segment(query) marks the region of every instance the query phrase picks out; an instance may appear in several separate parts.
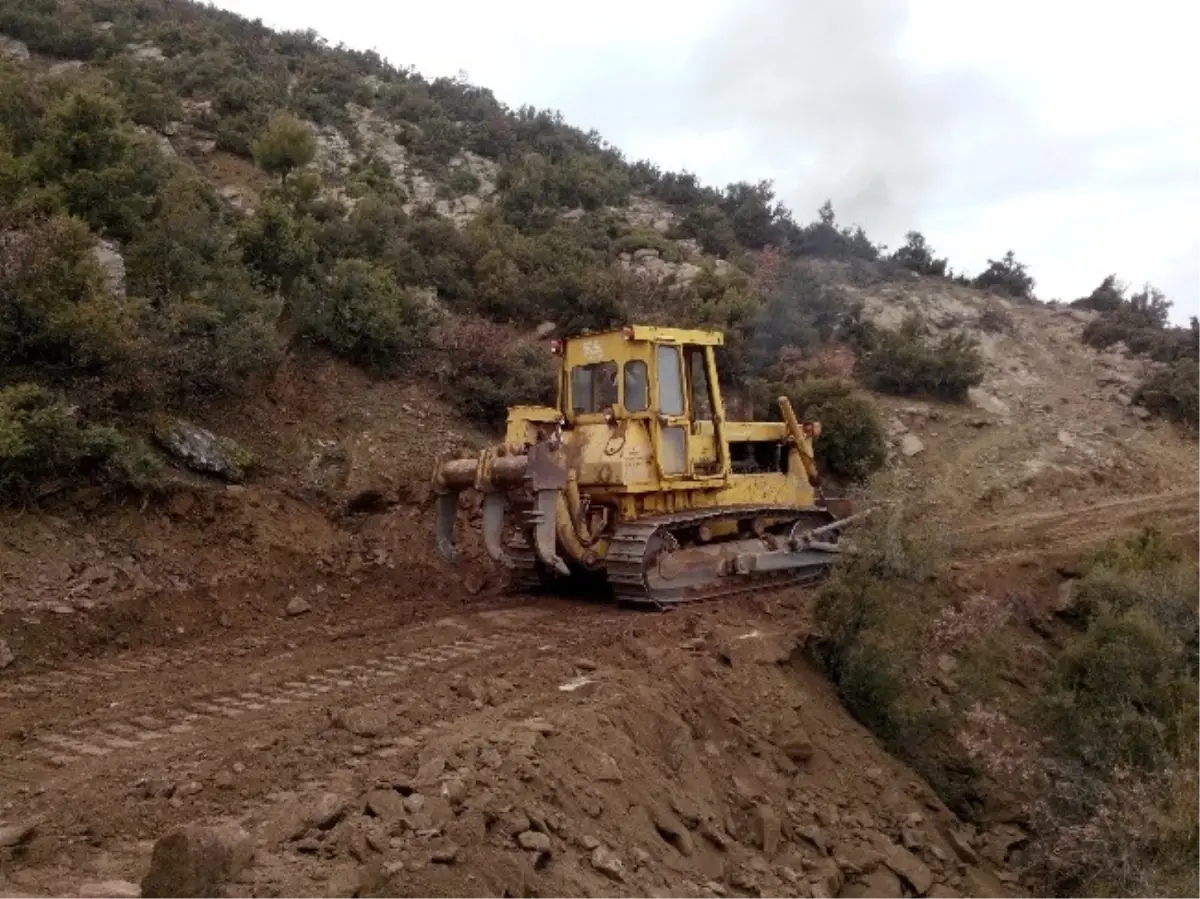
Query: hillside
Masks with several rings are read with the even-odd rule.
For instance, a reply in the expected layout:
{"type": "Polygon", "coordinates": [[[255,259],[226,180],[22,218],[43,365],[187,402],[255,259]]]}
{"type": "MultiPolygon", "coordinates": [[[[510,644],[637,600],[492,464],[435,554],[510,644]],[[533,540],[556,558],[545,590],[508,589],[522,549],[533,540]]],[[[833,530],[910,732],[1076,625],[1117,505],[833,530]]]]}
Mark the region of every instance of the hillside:
{"type": "Polygon", "coordinates": [[[1168,326],[1166,297],[1102,277],[1090,297],[1043,304],[1031,274],[1008,253],[974,276],[954,272],[917,233],[892,253],[825,207],[799,225],[764,183],[715,187],[635,161],[548,111],[504,109],[485,88],[388,67],[381,59],[187,2],[14,0],[0,4],[0,703],[0,894],[137,893],[159,836],[189,822],[236,824],[255,859],[221,875],[244,895],[1088,895],[1195,895],[1194,820],[1177,800],[1195,796],[1195,570],[1197,526],[1197,329],[1168,326]],[[723,384],[737,415],[770,416],[780,391],[826,427],[817,451],[834,487],[888,511],[862,535],[870,574],[852,564],[819,595],[788,590],[656,619],[506,592],[503,574],[477,558],[454,570],[434,554],[428,476],[435,458],[494,441],[508,405],[548,399],[552,369],[546,339],[633,320],[723,329],[723,384]]]}

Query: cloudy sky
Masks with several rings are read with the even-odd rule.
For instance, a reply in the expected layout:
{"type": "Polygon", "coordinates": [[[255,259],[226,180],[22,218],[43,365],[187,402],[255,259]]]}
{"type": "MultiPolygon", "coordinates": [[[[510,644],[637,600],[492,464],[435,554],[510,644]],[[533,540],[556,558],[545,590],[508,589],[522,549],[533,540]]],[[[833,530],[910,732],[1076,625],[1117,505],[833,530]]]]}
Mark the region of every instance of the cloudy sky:
{"type": "Polygon", "coordinates": [[[908,229],[919,229],[955,269],[975,273],[1010,248],[1031,269],[1040,299],[1075,299],[1112,272],[1134,286],[1151,281],[1173,298],[1178,322],[1200,310],[1200,108],[1187,87],[1200,73],[1192,43],[1195,8],[1177,0],[1143,0],[1136,4],[1086,4],[1080,0],[609,0],[602,4],[548,0],[459,0],[441,3],[356,0],[218,0],[217,5],[283,29],[314,29],[332,43],[374,49],[395,64],[410,65],[429,77],[462,73],[507,104],[557,108],[572,123],[597,130],[631,159],[648,158],[669,169],[688,169],[710,184],[770,178],[799,221],[809,221],[827,196],[844,224],[862,224],[873,239],[897,246],[908,229]]]}

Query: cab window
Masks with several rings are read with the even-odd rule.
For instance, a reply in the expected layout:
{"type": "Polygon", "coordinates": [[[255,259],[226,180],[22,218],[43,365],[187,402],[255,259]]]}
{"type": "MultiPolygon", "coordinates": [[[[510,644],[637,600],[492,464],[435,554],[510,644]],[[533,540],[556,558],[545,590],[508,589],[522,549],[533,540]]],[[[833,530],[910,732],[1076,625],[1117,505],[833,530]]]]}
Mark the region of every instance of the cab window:
{"type": "Polygon", "coordinates": [[[648,370],[646,362],[639,360],[634,360],[624,364],[624,408],[630,412],[643,412],[649,407],[648,382],[648,370]]]}
{"type": "Polygon", "coordinates": [[[657,349],[657,360],[659,395],[659,412],[665,415],[679,416],[684,414],[684,398],[680,354],[678,346],[660,345],[657,349]]]}
{"type": "Polygon", "coordinates": [[[617,403],[618,399],[617,377],[618,373],[616,362],[602,362],[573,368],[571,375],[571,388],[572,408],[575,414],[584,414],[601,412],[617,403]]]}
{"type": "Polygon", "coordinates": [[[689,374],[688,378],[690,390],[692,416],[694,420],[710,420],[712,416],[705,350],[701,347],[694,347],[687,350],[687,354],[689,374]]]}

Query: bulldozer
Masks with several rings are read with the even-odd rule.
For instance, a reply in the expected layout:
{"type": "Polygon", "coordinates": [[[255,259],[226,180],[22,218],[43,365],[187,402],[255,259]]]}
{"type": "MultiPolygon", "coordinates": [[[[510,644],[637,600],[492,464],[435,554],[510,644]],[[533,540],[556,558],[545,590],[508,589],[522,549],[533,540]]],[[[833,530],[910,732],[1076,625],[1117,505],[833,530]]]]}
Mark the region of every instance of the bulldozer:
{"type": "Polygon", "coordinates": [[[820,422],[799,422],[787,397],[778,398],[783,421],[727,421],[715,353],[725,343],[722,332],[634,325],[552,341],[551,350],[558,358],[557,406],[516,405],[509,408],[504,442],[483,449],[475,458],[441,459],[433,471],[437,551],[450,562],[462,558],[455,536],[463,491],[473,489],[482,495],[482,541],[489,557],[512,571],[521,584],[554,588],[569,581],[606,582],[617,601],[665,607],[776,586],[813,583],[823,579],[838,556],[840,531],[852,520],[844,500],[825,501],[812,444],[821,433],[820,422]]]}

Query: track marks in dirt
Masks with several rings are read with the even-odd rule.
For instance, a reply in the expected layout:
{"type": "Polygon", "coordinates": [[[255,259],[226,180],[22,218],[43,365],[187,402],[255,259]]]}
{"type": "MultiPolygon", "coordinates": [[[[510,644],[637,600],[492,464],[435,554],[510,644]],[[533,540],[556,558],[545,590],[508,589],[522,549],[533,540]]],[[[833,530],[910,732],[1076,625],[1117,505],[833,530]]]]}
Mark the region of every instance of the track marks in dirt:
{"type": "Polygon", "coordinates": [[[1169,533],[1182,537],[1196,535],[1200,528],[1200,493],[1192,486],[1179,490],[1121,498],[1074,508],[1008,517],[965,530],[958,550],[987,553],[988,562],[1019,558],[1028,553],[1064,552],[1098,545],[1142,525],[1160,525],[1169,533]]]}
{"type": "MultiPolygon", "coordinates": [[[[312,666],[278,675],[277,679],[238,689],[199,693],[178,702],[152,693],[117,715],[104,708],[75,721],[33,728],[25,737],[23,748],[10,763],[21,762],[25,779],[45,781],[47,769],[70,769],[86,761],[111,761],[119,765],[136,762],[136,757],[147,752],[159,753],[180,740],[217,738],[227,740],[246,727],[261,730],[271,718],[313,704],[342,702],[349,696],[407,687],[424,671],[448,672],[474,659],[499,653],[527,653],[543,648],[556,648],[585,639],[605,624],[626,621],[619,613],[579,613],[547,622],[536,621],[547,613],[521,614],[517,610],[438,621],[444,629],[457,630],[460,636],[443,635],[413,648],[412,641],[433,626],[427,625],[400,632],[392,645],[365,657],[355,658],[355,646],[346,646],[337,663],[312,666]]],[[[138,659],[102,666],[109,677],[144,676],[164,661],[158,652],[138,659]]],[[[77,671],[74,678],[61,682],[62,689],[87,689],[84,671],[77,671]]],[[[266,658],[255,666],[269,669],[274,659],[266,658]]],[[[54,673],[42,677],[38,687],[45,687],[54,673]]]]}
{"type": "Polygon", "coordinates": [[[220,719],[235,719],[302,702],[315,700],[350,689],[399,678],[433,664],[449,662],[464,656],[473,657],[499,648],[505,642],[498,636],[473,640],[457,640],[402,655],[391,655],[368,659],[358,663],[329,668],[259,690],[215,695],[192,701],[177,710],[169,710],[161,718],[148,715],[140,715],[91,727],[78,728],[62,733],[37,733],[34,738],[42,745],[32,754],[46,757],[55,767],[69,764],[84,756],[94,757],[137,748],[146,742],[186,734],[220,719]]]}

